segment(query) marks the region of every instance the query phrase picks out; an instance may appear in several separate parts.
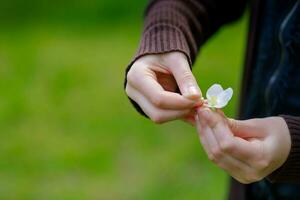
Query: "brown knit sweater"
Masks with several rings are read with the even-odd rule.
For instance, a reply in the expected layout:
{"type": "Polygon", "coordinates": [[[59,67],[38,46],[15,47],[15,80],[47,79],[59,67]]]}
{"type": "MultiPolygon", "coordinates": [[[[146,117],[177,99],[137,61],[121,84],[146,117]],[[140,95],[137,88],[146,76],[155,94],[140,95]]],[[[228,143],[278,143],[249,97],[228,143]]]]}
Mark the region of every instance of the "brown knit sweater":
{"type": "MultiPolygon", "coordinates": [[[[179,51],[184,53],[188,58],[191,65],[193,64],[201,46],[207,39],[223,25],[239,18],[244,11],[247,2],[244,0],[231,0],[227,1],[221,0],[152,0],[149,4],[146,10],[145,15],[144,29],[138,51],[133,60],[126,71],[128,72],[132,63],[140,57],[149,54],[163,53],[173,51],[179,51]]],[[[282,115],[288,126],[291,135],[292,143],[291,151],[287,160],[280,168],[267,177],[271,182],[296,182],[300,183],[300,117],[292,116],[282,115]]],[[[243,83],[243,90],[247,87],[247,80],[249,80],[249,71],[251,71],[248,66],[251,61],[251,51],[255,38],[251,32],[249,38],[247,56],[247,60],[243,83]]],[[[241,99],[245,98],[246,92],[242,91],[242,95],[241,99]]],[[[136,108],[141,112],[140,108],[133,102],[136,108]]],[[[256,24],[251,23],[255,29],[256,24]]],[[[252,16],[252,18],[257,18],[257,16],[252,16]]],[[[250,32],[253,30],[250,27],[250,32]]]]}

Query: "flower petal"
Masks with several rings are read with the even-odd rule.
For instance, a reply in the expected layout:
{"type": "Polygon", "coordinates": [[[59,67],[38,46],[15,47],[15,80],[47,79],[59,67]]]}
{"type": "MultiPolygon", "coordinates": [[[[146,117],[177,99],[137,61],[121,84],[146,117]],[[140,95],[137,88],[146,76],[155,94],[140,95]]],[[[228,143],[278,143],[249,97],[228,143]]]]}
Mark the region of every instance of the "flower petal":
{"type": "Polygon", "coordinates": [[[214,107],[218,108],[222,108],[225,107],[231,98],[232,98],[233,92],[232,88],[229,88],[220,93],[217,99],[218,101],[216,106],[214,107]]]}
{"type": "Polygon", "coordinates": [[[217,96],[224,91],[223,90],[223,89],[221,85],[219,84],[215,84],[213,85],[207,90],[206,95],[207,99],[211,99],[212,96],[217,96]]]}
{"type": "Polygon", "coordinates": [[[212,105],[210,103],[206,104],[207,107],[214,108],[218,108],[216,106],[212,105]]]}
{"type": "MultiPolygon", "coordinates": [[[[215,108],[222,108],[225,107],[228,104],[228,102],[222,102],[214,106],[213,107],[215,107],[215,108]]],[[[212,106],[211,107],[212,107],[212,106]]]]}

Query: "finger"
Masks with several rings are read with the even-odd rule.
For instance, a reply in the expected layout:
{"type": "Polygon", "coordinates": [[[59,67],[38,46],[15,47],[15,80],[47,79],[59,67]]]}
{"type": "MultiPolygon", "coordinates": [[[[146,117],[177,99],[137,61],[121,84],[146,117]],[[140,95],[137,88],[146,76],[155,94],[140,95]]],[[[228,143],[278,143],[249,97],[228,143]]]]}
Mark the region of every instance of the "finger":
{"type": "Polygon", "coordinates": [[[204,148],[204,149],[208,156],[211,161],[212,161],[221,168],[228,172],[231,176],[236,177],[241,177],[243,171],[246,171],[250,169],[249,167],[242,162],[227,154],[222,152],[219,146],[217,141],[214,137],[214,135],[212,129],[204,123],[203,124],[203,120],[201,121],[197,115],[196,118],[196,124],[199,134],[200,141],[204,148]]]}
{"type": "Polygon", "coordinates": [[[221,160],[224,155],[223,154],[220,150],[219,145],[213,133],[213,131],[207,124],[205,120],[200,115],[196,115],[196,126],[198,130],[199,136],[201,143],[203,140],[204,148],[205,148],[209,158],[211,160],[217,164],[221,160]]]}
{"type": "Polygon", "coordinates": [[[167,110],[158,108],[151,104],[151,102],[135,89],[127,85],[126,90],[126,91],[129,95],[141,108],[150,118],[150,119],[156,123],[163,123],[169,121],[170,121],[181,118],[193,112],[195,112],[190,109],[178,110],[167,110]]]}
{"type": "Polygon", "coordinates": [[[202,95],[201,91],[194,76],[186,59],[180,59],[177,65],[175,66],[171,66],[170,69],[173,74],[175,78],[177,83],[180,90],[183,95],[184,96],[190,99],[199,99],[202,95]]]}
{"type": "Polygon", "coordinates": [[[197,113],[195,115],[195,119],[196,127],[197,129],[200,142],[204,150],[208,157],[209,158],[213,157],[212,156],[212,153],[211,153],[209,145],[207,139],[208,138],[204,136],[206,135],[205,132],[204,127],[201,123],[199,119],[199,117],[197,113]]]}
{"type": "MultiPolygon", "coordinates": [[[[241,161],[248,165],[250,165],[253,159],[257,158],[257,153],[262,151],[260,149],[259,143],[255,142],[251,142],[239,137],[234,136],[221,112],[221,114],[212,111],[208,109],[198,109],[198,113],[201,118],[205,119],[207,123],[212,129],[218,143],[220,147],[221,151],[231,155],[241,161]]],[[[240,126],[242,125],[237,125],[240,126]]]]}
{"type": "MultiPolygon", "coordinates": [[[[171,109],[175,110],[182,109],[186,109],[191,108],[200,104],[201,104],[201,102],[197,102],[193,100],[187,98],[177,93],[173,92],[166,91],[157,81],[155,78],[155,75],[150,75],[148,76],[143,76],[135,77],[130,83],[130,85],[144,95],[153,104],[157,107],[159,108],[166,109],[171,109]]],[[[151,74],[150,71],[149,74],[151,74]]]]}
{"type": "Polygon", "coordinates": [[[245,174],[249,174],[252,170],[251,167],[250,167],[239,160],[234,158],[234,157],[226,155],[223,159],[218,165],[218,166],[226,171],[229,175],[238,180],[244,180],[245,174]]]}
{"type": "Polygon", "coordinates": [[[260,119],[242,120],[238,120],[230,119],[230,117],[227,121],[231,130],[235,136],[237,136],[246,139],[257,138],[261,138],[265,136],[263,133],[266,132],[262,130],[258,127],[264,127],[266,126],[263,124],[260,126],[258,125],[261,123],[262,123],[260,119]]]}

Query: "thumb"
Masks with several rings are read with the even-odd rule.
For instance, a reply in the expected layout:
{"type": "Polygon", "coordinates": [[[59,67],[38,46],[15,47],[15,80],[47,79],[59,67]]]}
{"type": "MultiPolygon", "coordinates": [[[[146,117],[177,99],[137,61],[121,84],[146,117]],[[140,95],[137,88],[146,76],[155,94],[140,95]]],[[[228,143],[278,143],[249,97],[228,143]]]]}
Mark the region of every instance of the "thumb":
{"type": "Polygon", "coordinates": [[[237,120],[230,118],[228,118],[228,124],[231,130],[234,135],[245,139],[248,139],[261,136],[261,131],[257,126],[257,122],[254,120],[237,120]]]}
{"type": "Polygon", "coordinates": [[[200,98],[202,95],[201,91],[193,74],[187,61],[188,60],[183,60],[183,61],[174,67],[170,69],[177,83],[179,88],[182,95],[190,99],[195,100],[200,99],[200,98]]]}
{"type": "Polygon", "coordinates": [[[245,128],[241,122],[241,121],[230,118],[228,118],[228,124],[233,133],[235,133],[244,132],[245,128]]]}

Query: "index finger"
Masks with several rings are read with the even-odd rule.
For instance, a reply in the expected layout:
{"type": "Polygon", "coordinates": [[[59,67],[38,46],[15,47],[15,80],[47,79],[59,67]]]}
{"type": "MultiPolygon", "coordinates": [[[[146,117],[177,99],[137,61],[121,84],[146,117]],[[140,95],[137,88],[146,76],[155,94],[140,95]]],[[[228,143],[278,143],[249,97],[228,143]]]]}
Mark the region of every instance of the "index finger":
{"type": "Polygon", "coordinates": [[[178,110],[191,108],[202,104],[200,101],[195,101],[187,98],[177,93],[173,92],[166,91],[153,77],[149,76],[143,76],[145,77],[141,77],[137,78],[131,86],[133,87],[141,93],[155,106],[164,109],[169,109],[178,110]]]}
{"type": "Polygon", "coordinates": [[[214,112],[209,109],[199,109],[198,114],[199,112],[199,117],[205,118],[205,119],[207,123],[212,129],[221,150],[225,153],[229,154],[238,159],[246,163],[251,163],[252,159],[257,157],[258,143],[251,142],[239,137],[234,136],[227,124],[226,121],[223,116],[222,116],[218,113],[214,112]]]}

